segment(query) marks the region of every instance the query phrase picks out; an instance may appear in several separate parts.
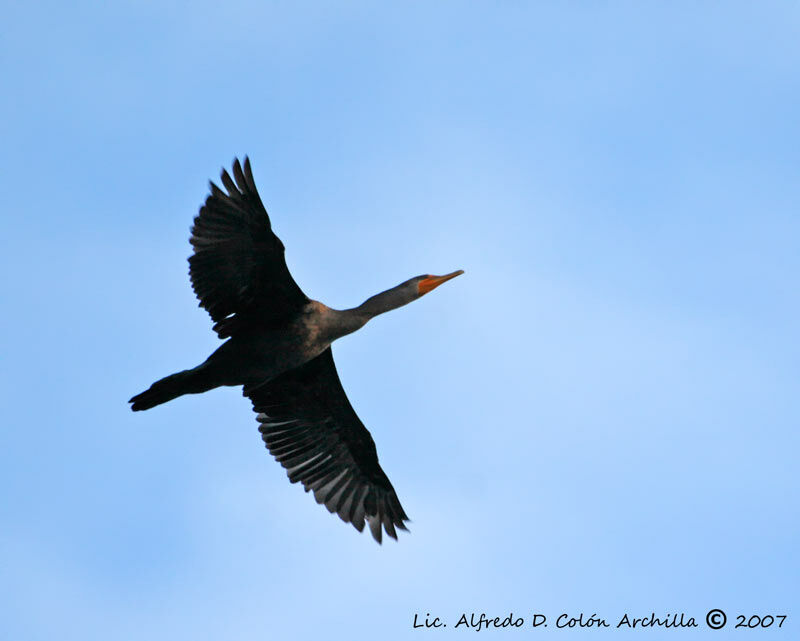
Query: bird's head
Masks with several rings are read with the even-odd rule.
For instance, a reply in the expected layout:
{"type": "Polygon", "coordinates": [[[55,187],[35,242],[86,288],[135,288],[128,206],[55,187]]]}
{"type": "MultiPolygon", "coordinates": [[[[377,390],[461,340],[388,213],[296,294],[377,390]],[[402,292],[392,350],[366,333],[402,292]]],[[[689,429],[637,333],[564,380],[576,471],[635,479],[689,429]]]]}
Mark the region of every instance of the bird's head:
{"type": "Polygon", "coordinates": [[[370,318],[405,305],[423,296],[448,280],[462,274],[464,270],[459,270],[443,276],[423,275],[412,278],[394,287],[368,299],[356,309],[362,320],[361,325],[370,318]]]}

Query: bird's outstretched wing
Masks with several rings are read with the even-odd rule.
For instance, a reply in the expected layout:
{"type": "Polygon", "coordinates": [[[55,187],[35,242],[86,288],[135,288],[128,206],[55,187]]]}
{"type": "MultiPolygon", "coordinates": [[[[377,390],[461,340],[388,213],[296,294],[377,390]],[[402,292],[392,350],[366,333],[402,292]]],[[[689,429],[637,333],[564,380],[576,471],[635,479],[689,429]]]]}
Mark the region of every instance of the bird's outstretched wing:
{"type": "Polygon", "coordinates": [[[330,347],[316,358],[253,389],[245,389],[245,394],[252,400],[260,425],[259,430],[269,450],[286,470],[291,482],[301,482],[306,491],[313,491],[316,500],[361,532],[366,518],[375,541],[382,542],[382,527],[390,537],[397,539],[395,528],[406,529],[404,522],[408,519],[389,480],[379,465],[374,441],[348,401],[337,374],[330,347]]]}
{"type": "Polygon", "coordinates": [[[249,160],[246,156],[243,169],[237,158],[233,164],[233,180],[224,168],[220,177],[227,194],[211,182],[210,193],[195,219],[190,240],[195,252],[189,259],[191,284],[202,306],[209,312],[215,324],[214,329],[223,339],[255,323],[262,327],[284,323],[309,301],[290,274],[285,261],[283,244],[272,231],[269,218],[256,189],[249,160]]]}

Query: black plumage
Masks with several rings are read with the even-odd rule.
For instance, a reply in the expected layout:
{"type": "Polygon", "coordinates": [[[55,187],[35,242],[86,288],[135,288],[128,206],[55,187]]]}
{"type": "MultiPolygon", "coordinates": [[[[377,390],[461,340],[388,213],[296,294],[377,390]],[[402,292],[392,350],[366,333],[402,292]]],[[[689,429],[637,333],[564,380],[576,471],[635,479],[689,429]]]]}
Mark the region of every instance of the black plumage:
{"type": "Polygon", "coordinates": [[[234,183],[227,171],[222,170],[221,179],[227,194],[210,181],[210,193],[195,219],[190,240],[195,252],[189,259],[191,283],[202,307],[208,311],[215,323],[214,329],[222,339],[244,329],[285,323],[302,309],[309,301],[292,277],[286,264],[283,243],[272,231],[269,217],[256,189],[251,170],[249,158],[245,158],[243,170],[237,158],[233,165],[234,183]]]}
{"type": "Polygon", "coordinates": [[[396,538],[395,528],[406,529],[403,522],[408,519],[389,480],[379,464],[374,440],[352,408],[341,385],[329,347],[320,355],[299,367],[291,370],[246,393],[251,398],[260,425],[259,430],[269,450],[287,471],[290,481],[302,483],[306,491],[313,491],[316,500],[361,531],[367,516],[374,538],[381,542],[381,524],[389,535],[396,538]]]}

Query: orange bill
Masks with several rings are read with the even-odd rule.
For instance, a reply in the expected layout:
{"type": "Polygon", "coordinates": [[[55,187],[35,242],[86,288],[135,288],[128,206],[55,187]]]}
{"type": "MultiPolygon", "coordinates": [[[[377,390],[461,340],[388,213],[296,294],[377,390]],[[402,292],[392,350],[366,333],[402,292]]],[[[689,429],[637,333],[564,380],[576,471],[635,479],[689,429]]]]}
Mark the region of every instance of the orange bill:
{"type": "Polygon", "coordinates": [[[464,273],[464,270],[458,270],[443,276],[432,276],[430,275],[426,277],[418,283],[418,288],[421,296],[429,292],[443,283],[451,279],[464,273]]]}

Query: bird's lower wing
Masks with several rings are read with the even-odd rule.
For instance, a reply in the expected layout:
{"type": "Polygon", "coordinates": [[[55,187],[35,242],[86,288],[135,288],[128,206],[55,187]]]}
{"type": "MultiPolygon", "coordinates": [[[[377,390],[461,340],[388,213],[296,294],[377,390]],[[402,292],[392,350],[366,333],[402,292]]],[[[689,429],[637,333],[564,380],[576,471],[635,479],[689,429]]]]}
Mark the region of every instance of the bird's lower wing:
{"type": "Polygon", "coordinates": [[[338,376],[330,347],[316,358],[253,389],[245,389],[245,394],[252,400],[260,425],[259,430],[269,450],[286,470],[291,482],[301,482],[306,491],[313,491],[316,500],[361,532],[366,520],[376,541],[381,542],[382,530],[396,540],[396,528],[406,530],[405,523],[408,519],[388,478],[380,467],[373,439],[349,403],[338,376]]]}

